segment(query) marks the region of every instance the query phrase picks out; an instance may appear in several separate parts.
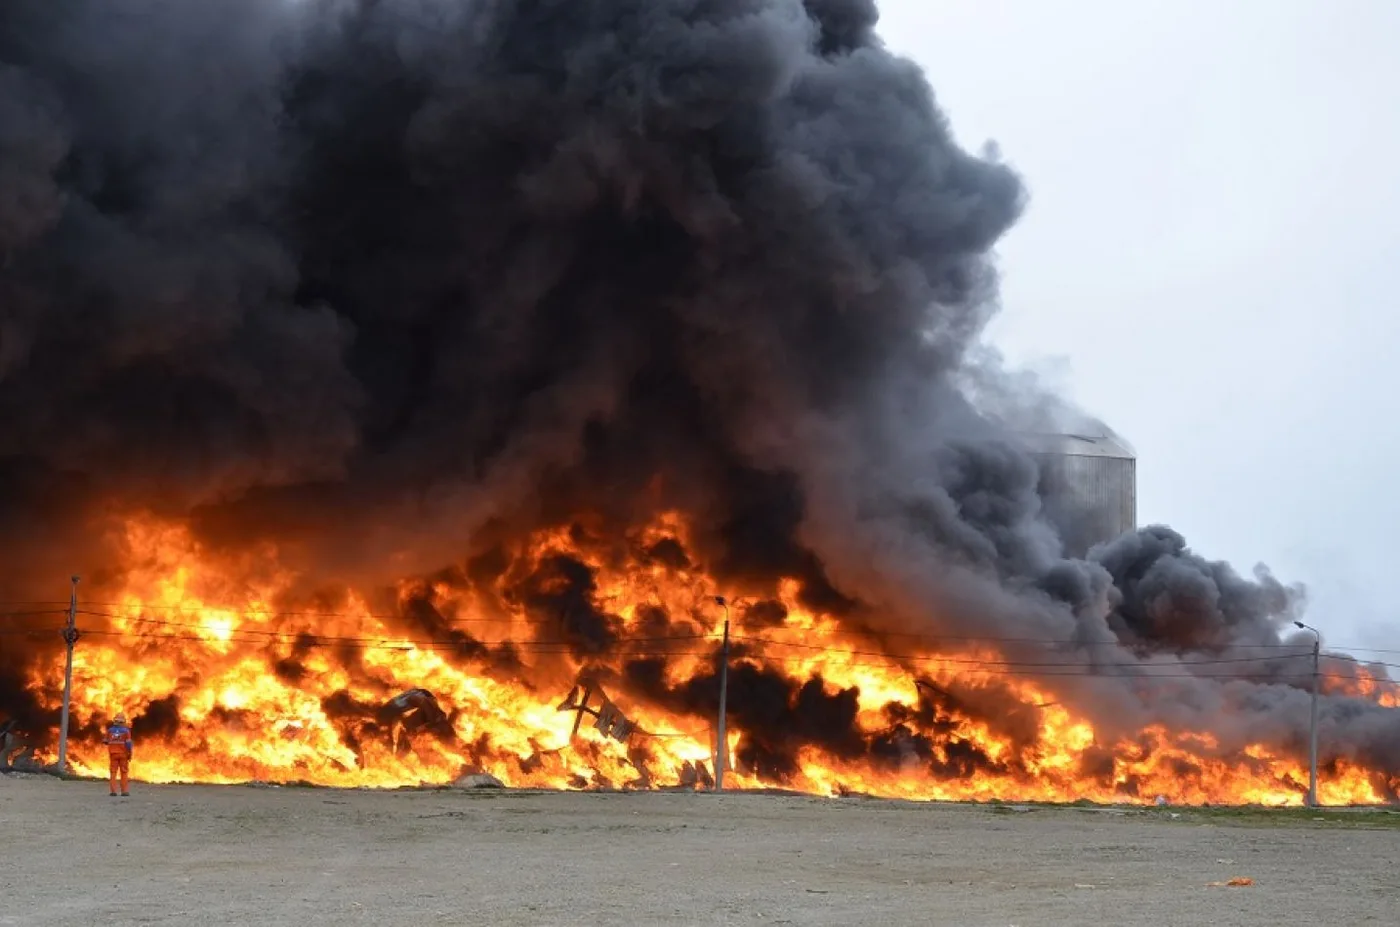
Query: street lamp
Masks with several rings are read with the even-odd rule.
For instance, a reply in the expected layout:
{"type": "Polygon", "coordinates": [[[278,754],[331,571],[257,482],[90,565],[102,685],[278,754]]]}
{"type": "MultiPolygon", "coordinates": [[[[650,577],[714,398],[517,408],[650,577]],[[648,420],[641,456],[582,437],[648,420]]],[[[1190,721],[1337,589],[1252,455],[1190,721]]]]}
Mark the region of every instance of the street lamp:
{"type": "Polygon", "coordinates": [[[1315,638],[1312,650],[1313,664],[1311,702],[1309,761],[1309,785],[1306,802],[1308,807],[1317,807],[1317,740],[1320,661],[1320,631],[1300,621],[1294,621],[1295,626],[1313,633],[1315,638]]]}
{"type": "Polygon", "coordinates": [[[723,791],[724,771],[727,764],[726,714],[727,702],[727,679],[729,648],[729,606],[725,597],[716,595],[713,600],[724,609],[725,617],[724,621],[720,671],[720,684],[715,765],[716,791],[723,791]]]}

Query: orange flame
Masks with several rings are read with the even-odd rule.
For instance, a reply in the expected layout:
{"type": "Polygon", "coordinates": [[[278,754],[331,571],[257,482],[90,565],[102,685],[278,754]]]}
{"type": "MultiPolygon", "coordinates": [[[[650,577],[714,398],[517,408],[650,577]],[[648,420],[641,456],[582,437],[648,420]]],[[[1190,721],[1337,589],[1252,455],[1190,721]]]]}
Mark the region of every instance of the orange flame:
{"type": "MultiPolygon", "coordinates": [[[[351,592],[334,608],[280,608],[296,578],[277,567],[277,551],[263,548],[237,562],[215,561],[179,526],[138,518],[124,529],[132,567],[113,601],[84,604],[74,666],[73,730],[90,734],[120,709],[135,720],[137,778],[153,782],[304,781],[324,785],[385,787],[449,782],[467,770],[491,773],[509,785],[557,788],[690,785],[713,767],[712,713],[669,707],[619,670],[627,658],[657,658],[663,686],[672,690],[713,669],[721,619],[710,579],[700,570],[650,563],[616,564],[581,550],[566,530],[539,534],[524,555],[528,568],[561,551],[588,563],[597,575],[593,598],[622,620],[625,644],[612,653],[582,659],[509,596],[491,601],[445,580],[425,592],[450,628],[428,640],[399,614],[376,614],[363,596],[351,592]],[[640,728],[623,744],[598,732],[558,704],[583,672],[604,674],[607,694],[640,728]],[[433,733],[383,708],[396,694],[419,687],[433,694],[446,716],[433,733]],[[668,616],[665,633],[654,631],[657,610],[668,616]]],[[[786,606],[787,616],[755,633],[736,629],[732,669],[775,667],[797,683],[818,678],[823,692],[854,691],[854,726],[874,749],[838,751],[811,743],[782,774],[736,760],[747,735],[737,711],[728,725],[726,787],[782,787],[822,794],[849,792],[917,799],[1151,801],[1160,794],[1175,803],[1298,804],[1308,778],[1299,760],[1257,745],[1226,755],[1211,735],[1152,727],[1127,740],[1105,743],[1090,721],[1076,716],[1039,682],[975,668],[1000,657],[986,648],[894,658],[798,604],[796,583],[784,582],[770,593],[786,606]],[[1017,705],[1015,724],[1001,723],[987,705],[1017,705]],[[933,713],[927,693],[945,693],[933,713]]],[[[1388,801],[1396,784],[1370,771],[1338,761],[1328,769],[1319,798],[1330,805],[1388,801]]],[[[105,775],[105,754],[95,737],[76,736],[69,754],[78,773],[105,775]]],[[[47,706],[56,707],[62,656],[35,668],[29,685],[47,706]]],[[[1333,687],[1394,705],[1393,692],[1363,669],[1333,687]]],[[[685,538],[682,519],[668,515],[642,533],[642,546],[685,538]]],[[[402,600],[422,583],[404,583],[402,600]]]]}

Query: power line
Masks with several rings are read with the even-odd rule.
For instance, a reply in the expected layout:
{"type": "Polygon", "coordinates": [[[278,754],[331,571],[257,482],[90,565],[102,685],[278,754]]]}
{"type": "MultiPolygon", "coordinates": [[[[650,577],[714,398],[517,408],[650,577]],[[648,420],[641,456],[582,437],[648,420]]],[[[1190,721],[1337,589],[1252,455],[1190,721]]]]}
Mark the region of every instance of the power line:
{"type": "MultiPolygon", "coordinates": [[[[1311,649],[1249,657],[1225,657],[1181,660],[1171,663],[1117,662],[1085,666],[1080,661],[1046,661],[976,658],[841,648],[749,635],[735,635],[733,640],[770,647],[788,647],[812,651],[813,658],[827,656],[879,658],[880,662],[843,660],[843,665],[885,668],[892,662],[917,665],[932,664],[957,667],[964,672],[1032,677],[1179,678],[1250,681],[1249,674],[1231,675],[1194,672],[1174,673],[1165,671],[1180,667],[1241,666],[1311,656],[1311,649]]],[[[456,651],[474,648],[504,648],[541,655],[560,654],[581,655],[575,650],[584,640],[481,640],[467,636],[460,639],[381,636],[329,635],[312,632],[240,627],[221,632],[205,623],[191,623],[83,609],[78,614],[147,625],[198,630],[204,634],[143,633],[127,629],[93,629],[84,633],[109,637],[191,641],[208,644],[267,645],[288,641],[299,647],[347,644],[366,649],[456,651]]],[[[713,656],[713,650],[686,651],[671,647],[651,653],[621,648],[649,645],[714,640],[712,633],[622,639],[609,642],[609,655],[624,658],[694,656],[713,656]]],[[[273,617],[376,617],[369,613],[272,612],[200,606],[201,610],[273,617]]],[[[948,635],[942,639],[970,642],[1027,642],[1081,645],[1085,642],[1024,638],[1003,638],[948,635]]],[[[54,609],[0,612],[0,617],[35,618],[65,614],[65,610],[54,609]]],[[[1397,684],[1395,680],[1339,674],[1323,674],[1319,677],[1360,683],[1397,684]]],[[[1400,664],[1363,661],[1347,655],[1330,654],[1326,656],[1361,666],[1400,669],[1400,664]]],[[[40,636],[55,630],[42,628],[0,629],[4,636],[40,636]]],[[[777,658],[765,652],[765,661],[798,662],[798,658],[777,658]]],[[[1294,645],[1260,645],[1248,647],[1279,649],[1294,645]]],[[[936,635],[895,634],[934,640],[936,635]]],[[[409,616],[400,615],[386,616],[401,620],[409,616]]]]}
{"type": "MultiPolygon", "coordinates": [[[[280,610],[249,605],[232,606],[202,603],[197,605],[187,603],[171,604],[141,602],[137,603],[85,601],[84,606],[140,612],[148,610],[165,610],[183,612],[226,612],[246,616],[286,618],[316,618],[396,620],[412,619],[413,615],[403,612],[392,613],[280,610]]],[[[511,616],[472,616],[468,617],[443,617],[443,623],[468,623],[508,622],[516,619],[511,616]]],[[[15,605],[35,605],[64,606],[61,611],[66,612],[66,603],[52,602],[10,603],[0,602],[0,608],[15,605]]],[[[113,617],[129,617],[115,612],[96,612],[89,609],[79,609],[80,614],[106,615],[113,617]]]]}
{"type": "MultiPolygon", "coordinates": [[[[239,627],[222,632],[203,623],[176,622],[160,619],[134,618],[79,610],[78,614],[110,618],[157,626],[197,629],[216,636],[227,632],[230,636],[249,635],[260,635],[276,639],[302,640],[308,638],[326,642],[369,643],[395,642],[406,644],[438,644],[455,647],[472,643],[487,645],[516,645],[542,643],[573,644],[568,640],[559,640],[509,639],[494,641],[482,640],[468,636],[460,640],[452,638],[424,638],[402,637],[389,634],[376,636],[340,635],[323,634],[313,631],[288,631],[271,629],[239,627]]],[[[636,638],[625,638],[620,641],[649,641],[653,642],[712,639],[709,634],[687,634],[636,638]]],[[[131,636],[143,636],[133,632],[129,632],[131,636]]]]}
{"type": "MultiPolygon", "coordinates": [[[[1012,636],[946,634],[923,632],[889,631],[868,627],[849,630],[843,629],[841,633],[858,634],[876,638],[893,637],[932,641],[952,641],[989,644],[1012,643],[1063,645],[1079,648],[1108,647],[1131,650],[1136,644],[1150,645],[1157,643],[1149,640],[1140,641],[1122,640],[1091,641],[1069,638],[1030,637],[1012,636]]],[[[1281,642],[1267,643],[1236,643],[1232,642],[1220,647],[1228,651],[1251,650],[1272,650],[1296,648],[1302,645],[1281,642]]],[[[1400,649],[1371,648],[1341,644],[1330,644],[1332,648],[1339,651],[1351,651],[1361,653],[1400,654],[1400,649]]],[[[1307,653],[1311,654],[1311,645],[1307,644],[1307,653]]],[[[1324,656],[1330,655],[1324,650],[1324,656]]]]}
{"type": "MultiPolygon", "coordinates": [[[[1068,664],[1047,670],[1043,669],[1010,668],[996,663],[989,662],[979,666],[964,666],[959,669],[960,674],[1036,679],[1049,678],[1094,678],[1130,681],[1173,679],[1208,680],[1222,682],[1252,682],[1256,684],[1294,684],[1303,686],[1313,677],[1309,674],[1255,681],[1241,676],[1179,672],[1152,672],[1129,674],[1107,670],[1143,669],[1142,664],[1114,664],[1095,667],[1076,667],[1068,664]]],[[[111,631],[89,631],[88,634],[157,640],[180,640],[203,643],[272,644],[272,640],[232,640],[188,635],[111,631]]],[[[679,656],[714,657],[714,649],[662,649],[664,650],[610,651],[599,656],[624,659],[674,658],[679,656]]],[[[557,642],[543,642],[543,647],[528,646],[535,642],[485,642],[484,645],[526,646],[526,655],[559,655],[589,657],[557,642]]],[[[436,653],[441,646],[421,646],[382,642],[365,644],[363,649],[400,651],[425,650],[436,653]]],[[[1322,673],[1320,679],[1395,685],[1398,681],[1322,673]]],[[[877,668],[891,668],[889,663],[843,663],[844,667],[859,666],[877,668]]],[[[795,663],[800,661],[794,657],[767,658],[770,663],[795,663]]],[[[941,662],[939,657],[919,657],[909,662],[941,662]]],[[[653,643],[649,639],[630,639],[635,644],[653,643]]],[[[737,657],[742,661],[750,658],[737,657]]]]}
{"type": "MultiPolygon", "coordinates": [[[[277,610],[251,605],[236,606],[202,603],[194,606],[187,603],[113,602],[89,601],[84,605],[113,609],[229,612],[245,616],[249,615],[274,618],[328,618],[394,620],[412,619],[413,615],[402,612],[380,613],[363,611],[349,612],[298,610],[277,610]]],[[[1067,645],[1079,648],[1102,647],[1132,648],[1134,641],[1088,641],[1066,638],[957,634],[885,630],[866,626],[857,632],[874,637],[896,637],[934,641],[955,641],[997,643],[1025,643],[1067,645]]],[[[512,616],[442,617],[447,624],[506,622],[517,620],[512,616]]],[[[0,607],[49,606],[54,610],[66,612],[67,603],[56,600],[0,602],[0,607]]],[[[1332,643],[1333,649],[1365,653],[1400,654],[1400,649],[1372,648],[1332,643]]],[[[1279,642],[1274,643],[1229,644],[1227,649],[1287,649],[1298,645],[1279,642]]],[[[111,612],[98,612],[81,608],[78,613],[136,620],[134,616],[111,612]]],[[[47,612],[0,612],[0,618],[12,614],[39,614],[47,612]]]]}
{"type": "MultiPolygon", "coordinates": [[[[158,620],[139,617],[140,612],[157,609],[185,612],[228,612],[244,617],[281,618],[372,619],[384,621],[411,621],[415,616],[402,612],[395,613],[276,610],[250,606],[234,606],[203,604],[193,606],[188,604],[88,602],[89,608],[80,609],[78,614],[150,622],[158,620]],[[93,607],[134,610],[138,615],[130,615],[117,611],[94,611],[93,607]]],[[[1100,647],[1131,649],[1135,641],[1087,641],[1069,638],[947,634],[924,632],[890,631],[866,627],[856,632],[875,638],[897,637],[917,640],[997,644],[1034,644],[1061,645],[1081,649],[1100,647]]],[[[24,617],[67,612],[55,606],[67,605],[57,601],[35,601],[31,602],[0,602],[0,607],[44,605],[56,607],[44,611],[0,612],[0,617],[24,617]]],[[[512,615],[497,616],[442,617],[443,624],[508,623],[519,620],[512,615]]],[[[1227,650],[1285,650],[1295,648],[1297,644],[1277,643],[1227,644],[1227,650]]],[[[1333,643],[1332,650],[1360,653],[1400,654],[1400,649],[1372,648],[1333,643]]],[[[1327,653],[1323,656],[1346,657],[1338,653],[1327,653]]]]}
{"type": "MultiPolygon", "coordinates": [[[[792,641],[782,641],[762,637],[735,635],[735,640],[761,643],[765,645],[793,647],[819,651],[825,654],[842,654],[885,657],[891,659],[929,659],[952,664],[985,665],[991,664],[1030,667],[1055,667],[1080,665],[1063,661],[1048,662],[972,659],[924,654],[916,654],[850,649],[838,649],[792,641]]],[[[1198,660],[1180,660],[1168,665],[1174,666],[1195,665],[1215,665],[1249,663],[1259,663],[1272,659],[1311,656],[1311,649],[1265,657],[1217,658],[1198,660]]],[[[1099,665],[1142,666],[1162,665],[1140,662],[1099,665]]]]}
{"type": "MultiPolygon", "coordinates": [[[[1030,679],[1067,678],[1115,679],[1132,682],[1151,680],[1186,680],[1305,686],[1312,674],[1251,680],[1248,676],[1191,672],[1157,672],[1127,673],[1110,671],[1148,669],[1142,664],[1107,664],[1094,667],[1080,667],[1069,664],[1038,669],[1018,667],[990,661],[977,665],[961,665],[958,674],[1030,679]]],[[[270,645],[279,641],[272,639],[225,639],[217,637],[120,631],[92,630],[84,633],[102,636],[168,641],[177,640],[209,644],[227,643],[251,645],[270,645]]],[[[573,647],[557,642],[500,641],[496,642],[473,642],[485,646],[508,646],[522,650],[525,655],[564,655],[586,659],[591,655],[579,654],[573,647]]],[[[598,656],[625,660],[680,657],[714,657],[715,649],[671,649],[609,651],[598,656]]],[[[466,643],[438,642],[397,643],[371,641],[361,645],[362,649],[396,651],[424,650],[430,652],[459,649],[466,643]]],[[[1400,685],[1400,681],[1321,672],[1317,678],[1344,682],[1383,685],[1400,685]]],[[[890,662],[843,662],[842,667],[890,668],[890,662]]],[[[768,664],[806,662],[799,658],[764,655],[768,664]]],[[[945,661],[935,655],[909,658],[908,663],[940,663],[945,661]]],[[[661,639],[629,639],[632,644],[652,644],[661,639]]],[[[325,642],[312,639],[309,646],[322,646],[325,642]]],[[[739,662],[752,659],[739,655],[739,662]]],[[[668,640],[696,640],[691,637],[668,640]]],[[[46,632],[29,631],[30,635],[46,632]]]]}
{"type": "MultiPolygon", "coordinates": [[[[521,648],[558,647],[560,653],[573,653],[578,643],[587,643],[586,639],[574,641],[562,640],[482,640],[467,638],[461,640],[443,639],[415,639],[386,637],[372,638],[327,636],[311,634],[288,634],[276,632],[260,632],[268,636],[252,638],[238,635],[254,632],[232,631],[227,638],[212,629],[205,635],[187,635],[104,629],[92,629],[83,633],[109,637],[169,640],[187,640],[213,644],[222,643],[257,644],[287,643],[320,646],[345,643],[372,648],[405,650],[418,649],[459,649],[472,646],[521,648]]],[[[611,642],[611,646],[706,640],[702,635],[682,635],[644,638],[626,638],[611,642]]],[[[627,651],[619,651],[620,656],[633,655],[627,651]]]]}
{"type": "MultiPolygon", "coordinates": [[[[491,641],[468,638],[464,640],[433,638],[426,639],[332,635],[250,628],[231,629],[226,637],[204,625],[153,619],[132,618],[125,620],[149,624],[206,630],[218,640],[257,643],[258,639],[249,639],[246,635],[261,635],[274,639],[313,640],[329,643],[346,643],[394,647],[418,645],[456,649],[468,645],[532,647],[552,645],[567,647],[572,643],[564,640],[509,640],[491,641]]],[[[866,650],[846,650],[761,637],[736,635],[733,639],[772,646],[788,646],[818,651],[824,654],[878,657],[888,660],[919,661],[935,661],[946,664],[973,666],[999,666],[1033,668],[1079,667],[1078,662],[970,659],[926,654],[896,653],[866,650]]],[[[1169,666],[1201,666],[1255,663],[1277,657],[1250,657],[1178,661],[1169,666]]],[[[677,635],[660,637],[628,639],[641,642],[660,642],[711,639],[709,635],[677,635]]],[[[1120,662],[1112,664],[1098,664],[1102,668],[1147,668],[1154,664],[1120,662]]],[[[1280,655],[1285,658],[1311,656],[1311,650],[1301,650],[1296,653],[1280,655]]],[[[128,631],[126,636],[152,636],[171,637],[171,635],[141,635],[128,631]]],[[[92,632],[118,634],[124,632],[92,632]]]]}
{"type": "MultiPolygon", "coordinates": [[[[893,659],[924,657],[924,654],[902,654],[895,652],[852,649],[843,651],[820,645],[811,645],[750,635],[735,635],[734,639],[779,646],[791,646],[836,653],[887,657],[893,659]]],[[[272,636],[300,637],[310,635],[325,639],[352,642],[380,641],[386,637],[373,638],[351,635],[324,635],[309,631],[286,631],[240,627],[229,631],[235,634],[262,634],[272,636]]],[[[163,619],[128,616],[115,613],[79,609],[78,614],[146,624],[192,628],[208,630],[208,624],[201,622],[179,622],[163,619]]],[[[1206,665],[1257,662],[1277,657],[1268,656],[1216,658],[1178,661],[1180,665],[1206,665]]],[[[1293,649],[1294,653],[1277,654],[1278,657],[1309,656],[1312,649],[1300,649],[1295,645],[1261,645],[1243,645],[1248,648],[1293,649]]],[[[947,640],[998,642],[1017,640],[1030,642],[1036,639],[988,638],[976,638],[968,636],[948,636],[947,640]]],[[[335,617],[328,613],[271,613],[253,612],[252,614],[266,617],[287,616],[306,616],[335,617]]],[[[998,661],[1030,666],[1057,666],[1061,663],[1037,663],[1022,661],[998,661]]],[[[1398,665],[1372,662],[1368,665],[1380,665],[1400,669],[1398,665]]],[[[1079,644],[1071,641],[1039,641],[1045,643],[1079,644]]],[[[484,619],[508,623],[510,618],[484,619]]],[[[1349,659],[1358,663],[1363,662],[1337,654],[1337,659],[1349,659]]],[[[973,662],[944,657],[949,662],[973,662]]],[[[1110,642],[1097,642],[1106,645],[1110,642]]],[[[403,638],[410,642],[414,639],[403,638]]]]}
{"type": "MultiPolygon", "coordinates": [[[[571,653],[577,642],[565,640],[493,640],[380,636],[328,635],[307,631],[286,631],[257,628],[234,628],[222,633],[203,624],[170,621],[165,619],[133,618],[107,613],[80,610],[79,614],[161,626],[203,630],[208,635],[145,634],[127,630],[92,630],[85,633],[108,636],[175,639],[226,643],[255,644],[286,640],[303,644],[350,644],[377,649],[434,649],[459,650],[465,647],[509,647],[549,653],[538,648],[558,647],[560,653],[571,653]]],[[[825,645],[779,640],[751,635],[734,635],[734,640],[772,647],[791,647],[813,651],[814,655],[875,657],[885,661],[924,663],[932,662],[968,668],[985,667],[1046,670],[1085,669],[1095,672],[1106,670],[1142,670],[1144,674],[1168,679],[1170,675],[1153,669],[1158,667],[1243,665],[1310,656],[1311,650],[1299,650],[1293,653],[1263,656],[1181,660],[1168,664],[1133,662],[1103,663],[1086,668],[1076,661],[1041,661],[955,657],[933,654],[833,648],[825,645]]],[[[635,643],[663,643],[714,639],[711,635],[693,634],[624,639],[613,642],[614,646],[635,643]]],[[[1348,661],[1361,666],[1378,666],[1400,670],[1400,664],[1364,663],[1353,658],[1348,661]]],[[[1192,673],[1193,678],[1227,678],[1192,673]]],[[[857,663],[846,665],[881,666],[885,663],[857,663]]],[[[23,633],[42,633],[41,629],[26,629],[23,633]]]]}
{"type": "MultiPolygon", "coordinates": [[[[1097,641],[1072,638],[1060,638],[984,635],[967,635],[904,631],[890,631],[866,626],[858,630],[867,635],[874,637],[896,637],[926,640],[1013,643],[1064,644],[1080,647],[1130,647],[1137,642],[1117,640],[1097,641]]],[[[1281,642],[1269,643],[1243,644],[1229,644],[1230,647],[1239,649],[1258,648],[1274,648],[1298,646],[1281,642]]]]}
{"type": "MultiPolygon", "coordinates": [[[[1287,682],[1302,685],[1311,679],[1311,674],[1258,680],[1239,675],[1151,671],[1151,664],[1122,663],[1085,667],[1072,664],[1050,664],[1033,668],[996,661],[969,661],[958,667],[960,673],[1029,678],[1108,678],[1130,680],[1157,679],[1180,679],[1251,682],[1281,684],[1287,682]],[[1110,671],[1143,670],[1140,674],[1110,671]]],[[[396,642],[366,639],[360,646],[364,649],[398,651],[422,650],[433,652],[457,650],[471,643],[485,647],[498,646],[519,649],[529,655],[569,655],[586,657],[564,641],[527,641],[461,642],[440,641],[396,642]]],[[[227,639],[203,636],[114,631],[90,631],[86,633],[106,636],[160,640],[182,640],[210,644],[222,643],[268,645],[279,642],[273,639],[227,639]]],[[[714,657],[714,649],[673,649],[655,650],[611,650],[598,656],[627,660],[631,659],[687,656],[714,657]]],[[[1319,678],[1354,682],[1396,685],[1396,680],[1365,678],[1340,674],[1320,674],[1319,678]]],[[[676,638],[629,639],[618,643],[647,644],[669,641],[692,641],[706,638],[680,637],[676,638]]],[[[946,663],[938,656],[906,656],[905,664],[946,663]]],[[[890,662],[843,662],[843,667],[890,668],[890,662]]],[[[801,658],[764,655],[768,663],[798,663],[801,658]]],[[[313,639],[307,643],[311,646],[323,646],[329,642],[313,639]]]]}
{"type": "MultiPolygon", "coordinates": [[[[182,612],[208,612],[231,613],[244,617],[335,619],[346,619],[355,620],[368,618],[383,621],[396,621],[411,620],[415,617],[407,612],[387,613],[363,612],[329,612],[267,609],[251,606],[190,605],[186,604],[170,605],[140,603],[135,605],[124,603],[85,602],[84,605],[112,609],[125,609],[139,613],[149,609],[159,609],[182,612]]],[[[505,622],[516,620],[513,616],[473,616],[460,618],[441,617],[445,624],[505,622]]],[[[131,617],[119,612],[102,612],[80,609],[80,614],[104,615],[110,617],[131,617]]]]}
{"type": "MultiPolygon", "coordinates": [[[[271,609],[252,605],[234,606],[207,604],[191,605],[187,603],[172,604],[150,603],[123,603],[90,601],[83,604],[92,607],[133,611],[164,610],[183,612],[227,612],[245,616],[284,618],[373,619],[384,621],[412,620],[414,616],[410,613],[401,611],[389,613],[362,611],[349,612],[271,609]]],[[[513,615],[494,616],[441,617],[442,622],[448,624],[499,623],[517,620],[513,615]]],[[[127,617],[127,615],[113,612],[93,612],[80,609],[80,613],[127,617]]]]}

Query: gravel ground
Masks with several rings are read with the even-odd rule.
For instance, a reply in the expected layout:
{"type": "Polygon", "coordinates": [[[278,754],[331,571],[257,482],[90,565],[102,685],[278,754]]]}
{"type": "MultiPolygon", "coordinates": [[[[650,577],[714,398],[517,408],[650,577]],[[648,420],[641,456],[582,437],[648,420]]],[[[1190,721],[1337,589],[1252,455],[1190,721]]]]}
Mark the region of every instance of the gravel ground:
{"type": "Polygon", "coordinates": [[[615,794],[430,791],[371,792],[290,788],[134,786],[131,799],[110,799],[103,784],[0,775],[0,924],[356,925],[819,924],[842,925],[1097,925],[1347,925],[1400,924],[1400,815],[1173,811],[940,805],[750,794],[615,794]],[[1251,887],[1211,887],[1238,875],[1255,879],[1251,887]]]}

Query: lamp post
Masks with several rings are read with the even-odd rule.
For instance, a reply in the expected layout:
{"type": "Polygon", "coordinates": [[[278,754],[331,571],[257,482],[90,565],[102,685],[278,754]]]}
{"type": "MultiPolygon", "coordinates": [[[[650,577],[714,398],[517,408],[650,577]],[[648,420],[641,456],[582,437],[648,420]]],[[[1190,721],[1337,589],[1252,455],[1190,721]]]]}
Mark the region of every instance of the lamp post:
{"type": "Polygon", "coordinates": [[[1320,631],[1300,621],[1293,622],[1298,628],[1312,632],[1315,638],[1312,650],[1313,662],[1311,700],[1309,760],[1309,784],[1306,802],[1308,807],[1317,807],[1317,783],[1318,779],[1317,764],[1318,712],[1320,666],[1320,631]]]}

